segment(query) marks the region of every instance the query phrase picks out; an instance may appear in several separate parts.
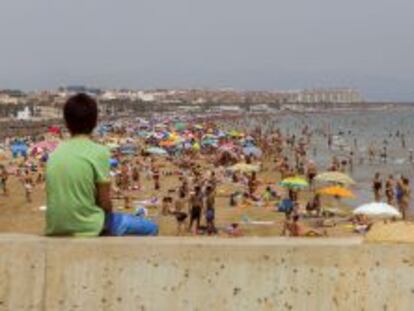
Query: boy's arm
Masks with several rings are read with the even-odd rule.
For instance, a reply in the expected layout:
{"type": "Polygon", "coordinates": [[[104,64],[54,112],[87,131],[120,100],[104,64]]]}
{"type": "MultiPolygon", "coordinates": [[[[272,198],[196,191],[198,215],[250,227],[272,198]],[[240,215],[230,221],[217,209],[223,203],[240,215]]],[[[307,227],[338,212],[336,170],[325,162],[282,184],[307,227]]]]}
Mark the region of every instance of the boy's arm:
{"type": "Polygon", "coordinates": [[[108,213],[112,212],[113,206],[112,207],[111,194],[111,183],[107,182],[109,183],[97,183],[96,188],[97,186],[97,195],[96,197],[97,205],[101,208],[106,212],[108,213]]]}

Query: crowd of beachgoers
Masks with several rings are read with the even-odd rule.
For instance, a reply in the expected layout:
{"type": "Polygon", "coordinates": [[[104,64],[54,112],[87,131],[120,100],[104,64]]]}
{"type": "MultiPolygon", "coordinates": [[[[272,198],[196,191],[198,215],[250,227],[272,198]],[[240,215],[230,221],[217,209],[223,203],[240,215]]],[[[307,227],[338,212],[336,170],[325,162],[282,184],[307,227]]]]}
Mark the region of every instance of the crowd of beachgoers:
{"type": "MultiPolygon", "coordinates": [[[[274,116],[224,116],[204,117],[156,115],[152,118],[132,118],[102,123],[98,126],[93,135],[93,140],[110,149],[111,197],[117,209],[127,212],[134,216],[151,219],[159,225],[161,235],[165,226],[169,229],[164,231],[175,235],[225,235],[230,236],[261,235],[262,231],[267,235],[314,236],[344,235],[366,233],[375,222],[408,220],[411,201],[411,190],[409,174],[382,172],[381,167],[390,161],[388,137],[379,145],[370,144],[361,150],[357,132],[344,142],[349,133],[323,126],[317,127],[306,119],[297,118],[300,122],[288,129],[280,127],[274,116]],[[358,198],[359,181],[353,178],[355,171],[362,170],[366,166],[371,168],[369,194],[363,197],[367,201],[357,205],[353,201],[358,198]]],[[[54,125],[43,136],[7,138],[1,145],[0,162],[0,200],[4,203],[15,195],[16,187],[9,187],[10,182],[21,186],[27,202],[32,203],[34,192],[44,192],[48,159],[61,141],[67,139],[67,134],[63,128],[54,125]]],[[[406,149],[408,164],[413,162],[413,155],[406,145],[406,133],[396,130],[391,137],[401,150],[406,149]]],[[[43,201],[38,212],[45,212],[47,207],[43,201]]]]}

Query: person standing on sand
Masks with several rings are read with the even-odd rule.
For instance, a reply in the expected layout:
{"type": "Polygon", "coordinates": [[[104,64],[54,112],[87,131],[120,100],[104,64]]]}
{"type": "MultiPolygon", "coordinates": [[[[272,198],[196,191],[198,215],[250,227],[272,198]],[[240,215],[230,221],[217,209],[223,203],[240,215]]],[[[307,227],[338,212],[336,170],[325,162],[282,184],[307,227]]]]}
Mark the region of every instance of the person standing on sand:
{"type": "Polygon", "coordinates": [[[158,225],[144,218],[133,215],[113,212],[110,189],[111,189],[110,170],[110,151],[105,147],[95,143],[91,140],[91,135],[97,124],[98,112],[96,101],[86,94],[78,94],[68,99],[64,106],[63,114],[66,125],[71,135],[70,139],[59,144],[58,148],[51,154],[46,170],[46,185],[47,205],[45,234],[51,236],[65,236],[92,237],[105,234],[118,236],[125,235],[158,235],[158,225]]]}
{"type": "Polygon", "coordinates": [[[24,185],[26,201],[29,203],[33,202],[32,201],[32,199],[33,185],[34,185],[32,175],[30,171],[28,170],[26,170],[23,177],[23,185],[24,185]]]}
{"type": "Polygon", "coordinates": [[[206,191],[206,213],[205,218],[206,216],[206,221],[207,231],[209,235],[214,234],[217,232],[215,225],[215,193],[214,189],[210,186],[207,186],[206,191]]]}
{"type": "Polygon", "coordinates": [[[157,165],[154,160],[152,164],[152,170],[151,168],[153,178],[154,186],[154,190],[159,191],[161,187],[160,182],[160,173],[158,165],[157,165]]]}
{"type": "Polygon", "coordinates": [[[402,215],[403,220],[406,220],[406,216],[410,201],[411,195],[411,191],[409,179],[405,177],[402,178],[402,183],[401,187],[402,193],[400,204],[400,211],[402,215]]]}
{"type": "Polygon", "coordinates": [[[313,189],[314,181],[315,176],[316,178],[317,173],[317,169],[315,164],[313,161],[309,161],[307,167],[307,179],[311,189],[313,189]]]}
{"type": "Polygon", "coordinates": [[[385,194],[387,199],[387,203],[390,205],[392,205],[394,201],[394,191],[395,183],[393,175],[389,175],[388,179],[386,180],[385,187],[385,194]]]}
{"type": "Polygon", "coordinates": [[[176,217],[177,225],[177,235],[181,235],[183,231],[183,227],[185,226],[185,220],[186,220],[188,216],[186,212],[183,211],[186,210],[186,206],[188,205],[188,201],[186,195],[186,193],[180,190],[179,193],[178,197],[175,202],[174,207],[173,215],[176,217]]]}
{"type": "Polygon", "coordinates": [[[9,175],[7,170],[5,166],[1,165],[0,168],[0,189],[2,190],[3,194],[3,195],[8,196],[8,192],[7,183],[9,175]]]}
{"type": "Polygon", "coordinates": [[[202,192],[202,190],[200,186],[196,186],[192,195],[190,199],[190,219],[188,231],[189,230],[190,232],[193,227],[194,222],[196,223],[195,232],[199,232],[198,231],[200,227],[201,217],[204,205],[204,196],[202,192]]]}
{"type": "Polygon", "coordinates": [[[375,201],[378,202],[381,200],[381,196],[382,188],[383,186],[382,181],[380,177],[380,173],[378,172],[377,172],[374,177],[372,187],[373,185],[373,189],[374,197],[375,201]]]}

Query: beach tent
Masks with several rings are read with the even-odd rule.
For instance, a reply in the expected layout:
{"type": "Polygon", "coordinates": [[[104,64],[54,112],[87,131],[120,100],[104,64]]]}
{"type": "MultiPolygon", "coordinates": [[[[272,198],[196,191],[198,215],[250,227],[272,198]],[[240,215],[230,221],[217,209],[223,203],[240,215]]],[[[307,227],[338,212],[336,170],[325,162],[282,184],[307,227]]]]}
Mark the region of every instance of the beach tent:
{"type": "Polygon", "coordinates": [[[21,141],[15,141],[11,146],[11,151],[14,159],[20,156],[23,157],[27,157],[28,152],[28,148],[29,149],[27,144],[21,141]]]}

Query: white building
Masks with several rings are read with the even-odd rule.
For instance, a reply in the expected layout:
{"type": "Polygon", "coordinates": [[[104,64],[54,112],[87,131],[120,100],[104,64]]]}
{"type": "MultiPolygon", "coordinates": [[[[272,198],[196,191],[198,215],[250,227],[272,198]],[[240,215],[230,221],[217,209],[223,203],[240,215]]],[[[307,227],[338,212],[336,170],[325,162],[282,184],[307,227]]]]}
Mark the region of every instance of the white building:
{"type": "Polygon", "coordinates": [[[17,116],[16,119],[19,120],[30,120],[32,116],[31,113],[30,108],[26,106],[24,109],[17,112],[17,116]]]}

